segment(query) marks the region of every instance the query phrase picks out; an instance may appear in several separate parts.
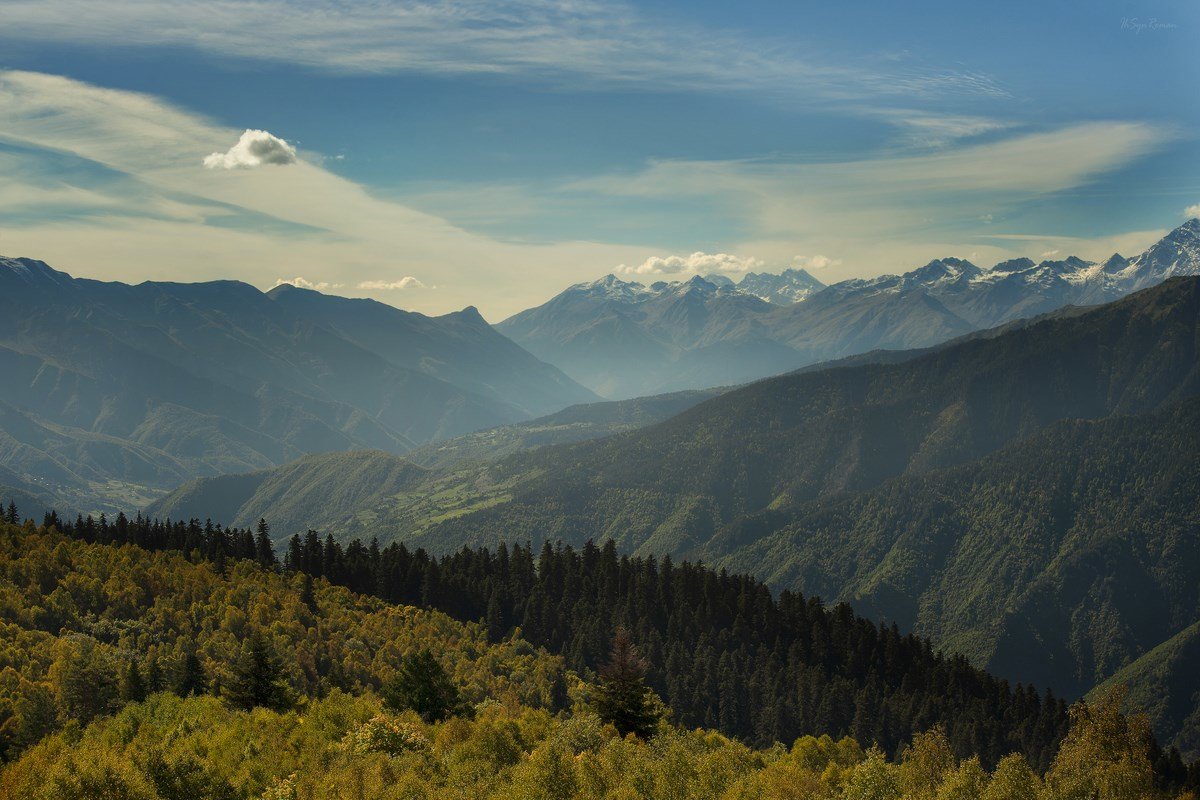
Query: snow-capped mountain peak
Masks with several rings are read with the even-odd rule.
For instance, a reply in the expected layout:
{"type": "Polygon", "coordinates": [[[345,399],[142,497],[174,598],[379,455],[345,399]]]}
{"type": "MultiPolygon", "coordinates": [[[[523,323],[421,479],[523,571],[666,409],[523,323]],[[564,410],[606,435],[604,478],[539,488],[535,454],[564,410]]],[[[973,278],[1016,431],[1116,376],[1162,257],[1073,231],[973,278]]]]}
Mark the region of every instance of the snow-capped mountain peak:
{"type": "Polygon", "coordinates": [[[1200,219],[1192,218],[1166,235],[1145,252],[1131,260],[1128,268],[1122,274],[1132,280],[1132,289],[1144,288],[1172,277],[1200,275],[1200,219]]]}
{"type": "Polygon", "coordinates": [[[934,259],[927,264],[902,276],[901,285],[905,288],[915,285],[920,285],[929,287],[946,285],[961,279],[969,280],[977,276],[982,272],[980,268],[968,261],[951,257],[934,259]]]}
{"type": "Polygon", "coordinates": [[[568,288],[567,293],[578,294],[598,299],[608,299],[622,301],[635,301],[654,294],[651,289],[636,281],[624,281],[612,273],[597,280],[575,284],[568,288]]]}
{"type": "Polygon", "coordinates": [[[736,286],[741,291],[777,305],[788,305],[803,301],[815,293],[825,288],[824,284],[802,268],[789,268],[778,274],[750,272],[746,274],[736,286]]]}
{"type": "Polygon", "coordinates": [[[0,277],[7,277],[31,286],[51,284],[59,286],[66,286],[73,282],[73,278],[66,273],[54,269],[42,261],[26,258],[20,258],[0,257],[0,277]]]}

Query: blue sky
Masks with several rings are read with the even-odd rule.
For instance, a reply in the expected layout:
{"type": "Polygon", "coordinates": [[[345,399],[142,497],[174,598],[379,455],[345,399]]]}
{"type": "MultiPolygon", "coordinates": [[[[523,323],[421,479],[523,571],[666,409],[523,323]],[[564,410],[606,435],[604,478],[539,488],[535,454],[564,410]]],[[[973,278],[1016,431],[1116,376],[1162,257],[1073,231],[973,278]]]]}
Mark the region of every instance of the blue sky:
{"type": "Polygon", "coordinates": [[[1200,200],[1199,5],[1190,2],[1033,4],[701,2],[590,3],[583,0],[362,3],[317,0],[187,3],[177,0],[6,0],[0,14],[0,254],[40,257],[76,274],[119,280],[239,278],[266,288],[282,278],[437,314],[474,303],[493,321],[545,299],[567,284],[613,272],[657,278],[664,262],[681,270],[775,270],[805,264],[825,281],[904,270],[941,255],[966,256],[985,266],[1014,255],[1135,253],[1181,220],[1200,200]],[[247,128],[283,155],[267,165],[233,156],[206,169],[205,156],[231,151],[247,128]]]}

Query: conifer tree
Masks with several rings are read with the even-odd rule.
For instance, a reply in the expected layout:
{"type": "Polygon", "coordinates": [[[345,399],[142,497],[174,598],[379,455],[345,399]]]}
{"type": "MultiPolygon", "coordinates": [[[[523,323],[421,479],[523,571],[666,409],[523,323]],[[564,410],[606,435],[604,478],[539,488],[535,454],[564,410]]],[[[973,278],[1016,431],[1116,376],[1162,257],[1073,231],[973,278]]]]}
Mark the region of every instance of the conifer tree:
{"type": "Polygon", "coordinates": [[[207,679],[204,670],[194,647],[188,647],[177,663],[171,681],[171,688],[174,693],[180,696],[185,697],[196,694],[202,694],[206,691],[207,679]]]}
{"type": "Polygon", "coordinates": [[[294,702],[293,693],[285,677],[282,665],[262,633],[256,630],[248,637],[241,655],[232,667],[229,679],[222,688],[224,695],[236,707],[248,710],[259,706],[278,711],[289,708],[294,702]]]}
{"type": "Polygon", "coordinates": [[[284,568],[289,571],[304,571],[303,546],[301,540],[298,534],[294,534],[289,541],[288,548],[284,563],[284,568]]]}
{"type": "Polygon", "coordinates": [[[138,702],[145,700],[147,694],[146,687],[136,660],[131,659],[127,664],[121,678],[119,689],[120,700],[125,703],[138,702]]]}
{"type": "Polygon", "coordinates": [[[498,642],[502,640],[505,632],[502,609],[500,603],[498,592],[493,591],[489,599],[487,612],[485,621],[487,628],[489,641],[494,642],[498,642]]]}
{"type": "Polygon", "coordinates": [[[146,690],[148,694],[163,691],[166,685],[166,681],[157,658],[150,658],[147,665],[145,680],[146,690]]]}
{"type": "Polygon", "coordinates": [[[269,535],[270,528],[265,519],[260,518],[254,543],[255,547],[255,558],[264,569],[273,569],[276,565],[276,559],[269,535]]]}
{"type": "Polygon", "coordinates": [[[85,725],[98,716],[111,712],[118,704],[119,694],[116,666],[91,637],[80,637],[76,639],[60,642],[60,651],[49,671],[50,681],[55,690],[62,715],[67,718],[76,720],[85,725]]]}
{"type": "Polygon", "coordinates": [[[303,578],[300,599],[311,612],[316,613],[318,609],[314,591],[313,579],[311,575],[306,573],[303,578]]]}
{"type": "Polygon", "coordinates": [[[413,710],[428,723],[437,722],[462,711],[462,703],[459,691],[430,650],[425,649],[404,657],[394,678],[383,686],[381,694],[386,705],[396,711],[413,710]]]}
{"type": "Polygon", "coordinates": [[[647,663],[638,653],[627,630],[619,627],[614,637],[610,660],[599,672],[593,702],[596,712],[604,721],[612,724],[622,736],[632,733],[640,738],[651,738],[655,731],[659,718],[652,694],[646,684],[645,678],[648,667],[647,663]]]}

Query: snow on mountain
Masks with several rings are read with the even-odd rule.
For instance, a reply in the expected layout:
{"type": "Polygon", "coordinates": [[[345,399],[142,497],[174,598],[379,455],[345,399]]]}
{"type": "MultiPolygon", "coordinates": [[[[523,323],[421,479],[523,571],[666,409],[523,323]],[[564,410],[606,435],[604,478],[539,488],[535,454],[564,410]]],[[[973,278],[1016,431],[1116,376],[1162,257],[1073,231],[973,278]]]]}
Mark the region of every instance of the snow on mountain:
{"type": "Polygon", "coordinates": [[[980,326],[1000,324],[1019,317],[1071,304],[1086,305],[1107,302],[1175,276],[1200,274],[1200,220],[1192,219],[1170,233],[1144,253],[1130,260],[1116,253],[1101,263],[1087,261],[1075,256],[1036,263],[1025,257],[1002,262],[989,269],[982,269],[967,261],[953,258],[937,259],[915,270],[899,275],[885,275],[868,279],[853,279],[833,284],[827,291],[840,298],[869,296],[873,294],[923,291],[945,302],[948,307],[980,326]]]}
{"type": "Polygon", "coordinates": [[[595,300],[606,300],[635,304],[655,298],[695,293],[708,296],[718,292],[751,296],[775,305],[790,305],[804,300],[824,288],[824,284],[802,269],[787,269],[780,273],[748,273],[738,282],[723,274],[695,275],[685,280],[662,280],[646,285],[636,281],[625,281],[611,274],[594,281],[575,284],[567,288],[562,294],[595,300]]]}
{"type": "Polygon", "coordinates": [[[1129,266],[1118,275],[1131,283],[1130,290],[1143,288],[1172,277],[1196,275],[1200,273],[1200,219],[1193,218],[1174,230],[1146,251],[1129,262],[1129,266]]]}
{"type": "Polygon", "coordinates": [[[750,272],[735,286],[742,291],[756,296],[770,303],[778,305],[787,305],[803,301],[815,293],[825,288],[824,284],[803,269],[787,269],[779,274],[750,272]]]}
{"type": "Polygon", "coordinates": [[[0,256],[0,269],[11,278],[19,280],[29,286],[51,286],[57,288],[70,288],[73,283],[73,278],[66,273],[54,269],[42,261],[26,258],[13,258],[0,256]]]}
{"type": "Polygon", "coordinates": [[[723,275],[691,276],[683,280],[659,280],[648,286],[612,276],[573,286],[539,307],[527,310],[499,324],[501,332],[596,392],[609,397],[626,397],[746,381],[824,360],[880,349],[899,349],[930,346],[958,335],[1056,311],[1063,307],[1102,304],[1177,275],[1200,275],[1200,220],[1189,220],[1137,257],[1127,259],[1117,253],[1099,263],[1072,256],[1059,260],[1010,259],[987,269],[960,258],[942,257],[903,274],[844,280],[826,287],[802,269],[789,269],[778,274],[747,273],[738,283],[723,275]]]}
{"type": "Polygon", "coordinates": [[[563,294],[570,293],[600,300],[612,300],[628,302],[636,302],[655,294],[651,289],[636,281],[625,281],[618,278],[612,273],[604,277],[594,281],[575,284],[569,287],[563,294]]]}

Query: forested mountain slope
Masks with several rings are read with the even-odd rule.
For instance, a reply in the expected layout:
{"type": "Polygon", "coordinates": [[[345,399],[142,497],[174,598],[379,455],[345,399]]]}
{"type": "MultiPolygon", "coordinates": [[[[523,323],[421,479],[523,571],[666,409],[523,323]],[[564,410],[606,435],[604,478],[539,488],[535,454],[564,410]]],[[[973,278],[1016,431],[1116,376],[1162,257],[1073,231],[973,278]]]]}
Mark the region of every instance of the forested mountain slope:
{"type": "MultiPolygon", "coordinates": [[[[993,764],[1009,751],[1023,752],[1038,769],[1048,765],[1066,725],[1066,706],[1051,693],[1000,681],[957,657],[933,652],[929,642],[857,616],[845,605],[826,609],[818,600],[787,592],[776,601],[764,585],[748,576],[718,573],[696,564],[621,557],[610,542],[603,548],[543,548],[540,554],[519,545],[488,550],[464,550],[440,559],[396,545],[383,548],[356,540],[345,547],[311,532],[288,542],[282,564],[286,569],[401,604],[433,607],[463,621],[483,620],[490,640],[501,641],[516,635],[564,656],[568,666],[585,675],[604,666],[616,627],[628,629],[649,661],[647,677],[682,725],[712,727],[763,747],[811,731],[860,737],[895,752],[914,734],[941,724],[954,751],[993,764]]],[[[258,538],[244,530],[120,517],[116,522],[46,520],[78,540],[187,552],[220,564],[252,557],[265,564],[258,538]]]]}
{"type": "MultiPolygon", "coordinates": [[[[880,630],[840,608],[831,613],[809,601],[780,611],[812,626],[789,650],[827,678],[869,672],[853,718],[839,725],[887,732],[890,703],[905,694],[926,692],[912,723],[938,722],[941,708],[974,699],[946,722],[963,730],[956,744],[939,726],[913,737],[893,757],[848,738],[804,736],[758,751],[711,731],[686,732],[663,720],[651,694],[640,695],[654,710],[650,728],[621,738],[602,698],[614,690],[617,659],[587,683],[562,669],[562,662],[509,635],[483,640],[483,627],[453,623],[440,613],[381,604],[311,578],[313,566],[337,579],[386,557],[365,548],[299,547],[282,575],[250,532],[119,521],[114,525],[89,523],[74,532],[115,542],[122,535],[160,548],[185,544],[208,564],[134,547],[68,541],[52,530],[0,525],[5,668],[0,675],[0,796],[53,800],[227,800],[366,797],[671,798],[814,796],[845,800],[916,800],[940,795],[968,800],[1034,796],[1052,800],[1104,795],[1114,783],[1141,799],[1164,800],[1197,781],[1197,770],[1158,748],[1141,719],[1120,717],[1115,694],[1072,710],[1069,731],[1043,773],[1020,754],[997,755],[1048,733],[1055,741],[1064,730],[1062,706],[972,671],[957,660],[932,656],[926,644],[880,630]],[[1007,712],[964,719],[961,712],[1000,704],[1007,712]],[[875,707],[881,687],[898,693],[875,707]],[[432,707],[429,692],[453,702],[432,707]]],[[[448,578],[474,576],[470,586],[528,595],[531,622],[556,619],[537,610],[563,589],[602,604],[620,583],[634,596],[652,589],[682,592],[674,609],[697,606],[686,594],[697,591],[754,615],[772,616],[765,593],[745,581],[688,567],[658,573],[653,561],[618,561],[613,550],[543,553],[535,575],[529,554],[514,550],[507,579],[498,558],[480,552],[442,561],[448,578]],[[570,589],[580,575],[600,580],[570,589]]],[[[394,576],[428,585],[441,567],[418,553],[410,557],[418,572],[394,576]]],[[[631,610],[651,637],[664,606],[631,610]]],[[[636,652],[631,666],[631,686],[643,692],[636,652]]],[[[704,624],[726,626],[732,621],[709,613],[704,624]]],[[[736,638],[750,632],[735,621],[726,630],[736,638]]]]}
{"type": "Polygon", "coordinates": [[[1164,745],[1177,748],[1187,759],[1200,759],[1200,692],[1196,675],[1200,675],[1200,622],[1196,622],[1156,647],[1116,673],[1090,694],[1089,698],[1097,698],[1114,686],[1128,686],[1130,690],[1125,707],[1147,713],[1153,730],[1164,745]]]}
{"type": "MultiPolygon", "coordinates": [[[[769,583],[850,602],[860,612],[930,636],[942,647],[964,653],[997,674],[1052,687],[1073,697],[1087,691],[1200,619],[1200,509],[1194,499],[1200,480],[1200,399],[1148,415],[1061,423],[973,464],[923,475],[902,477],[873,490],[812,502],[782,520],[767,513],[726,531],[724,541],[710,545],[720,565],[761,574],[769,583]]],[[[1179,672],[1178,698],[1200,694],[1200,672],[1179,672]]]]}
{"type": "Polygon", "coordinates": [[[1104,307],[1047,319],[991,338],[970,339],[904,363],[859,365],[767,380],[710,400],[660,425],[613,438],[515,456],[488,474],[507,477],[506,501],[414,530],[413,540],[448,552],[463,544],[515,540],[612,538],[625,551],[697,556],[766,578],[774,585],[850,601],[873,617],[899,621],[1000,674],[1080,695],[1200,618],[1200,519],[1196,518],[1195,487],[1200,484],[1198,395],[1200,388],[1200,279],[1177,279],[1104,307]]]}
{"type": "Polygon", "coordinates": [[[458,623],[441,613],[394,606],[316,581],[305,583],[301,576],[280,574],[252,560],[191,563],[181,554],[74,541],[57,533],[0,523],[0,655],[0,756],[9,759],[64,723],[84,724],[120,708],[128,699],[123,683],[134,664],[145,691],[156,691],[190,681],[187,692],[205,693],[226,683],[247,638],[258,633],[283,660],[286,686],[299,697],[314,697],[335,689],[364,692],[391,677],[402,655],[421,647],[435,648],[472,702],[488,697],[536,706],[550,705],[563,690],[563,662],[517,639],[489,646],[482,628],[458,623]]]}
{"type": "Polygon", "coordinates": [[[719,551],[718,531],[747,515],[792,509],[826,495],[868,489],[899,475],[915,475],[972,461],[1063,419],[1089,419],[1150,411],[1200,394],[1200,279],[1184,277],[1084,313],[1055,317],[990,338],[970,339],[907,362],[838,368],[765,380],[711,399],[659,425],[596,441],[550,448],[514,456],[488,472],[493,481],[509,480],[514,501],[444,522],[423,533],[422,543],[449,550],[468,542],[492,542],[499,536],[562,539],[577,543],[612,536],[625,551],[678,554],[719,551]]]}

